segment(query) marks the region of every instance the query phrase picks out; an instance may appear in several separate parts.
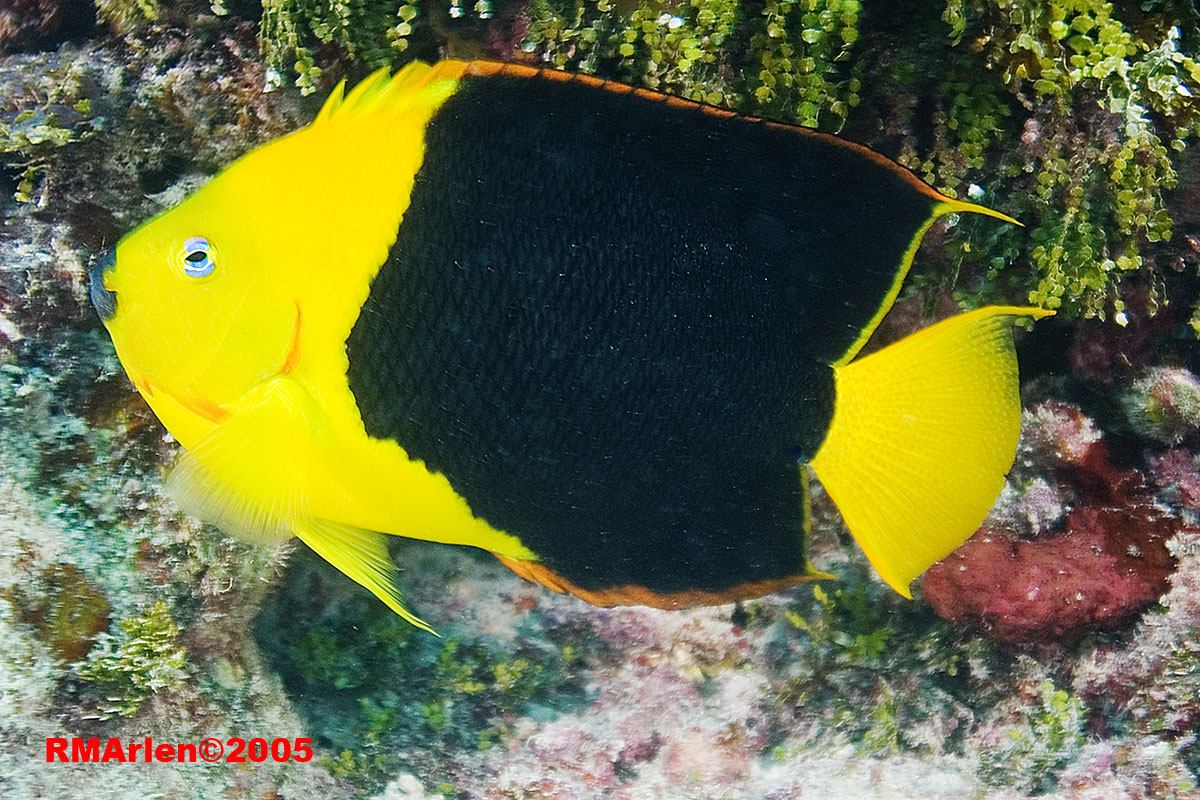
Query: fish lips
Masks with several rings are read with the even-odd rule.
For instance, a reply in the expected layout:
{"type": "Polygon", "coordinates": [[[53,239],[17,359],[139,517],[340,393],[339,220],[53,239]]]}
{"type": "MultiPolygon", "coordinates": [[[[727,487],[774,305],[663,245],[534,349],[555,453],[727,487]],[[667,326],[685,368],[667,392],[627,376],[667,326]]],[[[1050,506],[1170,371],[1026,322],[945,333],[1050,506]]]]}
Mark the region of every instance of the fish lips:
{"type": "Polygon", "coordinates": [[[116,293],[104,287],[104,275],[115,266],[116,260],[115,250],[110,250],[95,260],[88,269],[89,291],[91,302],[102,320],[106,322],[114,316],[116,311],[117,299],[116,293]]]}

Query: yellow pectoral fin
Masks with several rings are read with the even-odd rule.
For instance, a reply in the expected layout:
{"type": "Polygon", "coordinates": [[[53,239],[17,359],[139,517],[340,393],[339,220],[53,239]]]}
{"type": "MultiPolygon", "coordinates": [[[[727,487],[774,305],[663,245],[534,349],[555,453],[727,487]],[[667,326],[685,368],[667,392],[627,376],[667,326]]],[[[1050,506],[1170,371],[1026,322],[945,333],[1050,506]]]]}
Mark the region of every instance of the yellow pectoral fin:
{"type": "Polygon", "coordinates": [[[313,519],[300,524],[295,532],[311,549],[343,573],[370,591],[394,612],[416,627],[438,635],[430,626],[407,609],[395,580],[397,569],[388,555],[386,539],[384,535],[319,519],[313,519]]]}
{"type": "Polygon", "coordinates": [[[318,461],[322,449],[317,442],[325,420],[302,386],[287,376],[278,376],[264,383],[239,401],[229,420],[213,429],[183,454],[167,478],[167,487],[183,510],[221,528],[225,532],[256,543],[270,543],[297,536],[324,559],[377,596],[386,605],[414,626],[435,633],[428,625],[406,609],[394,578],[397,570],[388,556],[385,535],[311,516],[312,498],[328,475],[318,461]]]}
{"type": "Polygon", "coordinates": [[[837,399],[831,427],[811,466],[841,512],[847,526],[883,579],[907,598],[911,581],[966,540],[982,523],[1000,491],[1015,454],[1020,432],[1020,405],[1017,367],[1011,332],[1013,321],[1023,317],[1037,319],[1054,313],[1034,308],[989,306],[936,324],[865,358],[835,368],[837,399]]]}
{"type": "Polygon", "coordinates": [[[278,542],[293,537],[296,525],[308,516],[308,489],[311,484],[313,451],[311,404],[302,387],[284,376],[266,382],[240,401],[228,420],[213,428],[182,454],[167,477],[166,488],[185,512],[217,526],[229,534],[256,543],[278,542]]]}

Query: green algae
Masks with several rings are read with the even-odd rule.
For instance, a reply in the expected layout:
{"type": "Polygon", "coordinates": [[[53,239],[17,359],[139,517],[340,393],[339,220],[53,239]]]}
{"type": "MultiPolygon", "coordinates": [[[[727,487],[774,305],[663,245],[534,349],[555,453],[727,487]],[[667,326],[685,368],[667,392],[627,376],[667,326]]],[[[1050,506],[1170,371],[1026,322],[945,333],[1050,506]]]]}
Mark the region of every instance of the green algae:
{"type": "Polygon", "coordinates": [[[991,785],[1009,787],[1035,792],[1045,791],[1054,786],[1058,772],[1075,759],[1086,740],[1083,731],[1086,708],[1082,700],[1057,687],[1049,680],[1037,686],[1038,703],[1025,711],[1022,723],[1004,729],[999,745],[985,750],[980,754],[982,778],[991,785]]]}
{"type": "MultiPolygon", "coordinates": [[[[964,261],[992,263],[982,276],[995,286],[978,289],[979,298],[995,298],[1000,287],[1025,284],[1029,302],[1089,317],[1111,315],[1124,321],[1125,299],[1113,291],[1127,275],[1144,271],[1140,281],[1150,287],[1150,304],[1164,300],[1155,279],[1158,267],[1145,261],[1145,249],[1172,236],[1172,224],[1164,196],[1178,181],[1170,153],[1185,149],[1196,134],[1197,109],[1193,93],[1200,92],[1200,68],[1181,31],[1195,32],[1194,16],[1185,5],[1165,4],[1159,15],[1145,18],[1100,0],[1074,0],[1058,3],[1016,3],[1006,0],[956,4],[961,27],[958,32],[988,30],[979,60],[997,75],[993,90],[1026,117],[1022,128],[993,139],[1014,149],[1016,156],[1000,160],[998,171],[1018,181],[1032,175],[1031,192],[1010,194],[1004,209],[1028,225],[1028,232],[1000,232],[982,247],[960,240],[964,261]]],[[[997,101],[959,92],[954,102],[983,110],[981,125],[969,125],[945,139],[949,148],[970,144],[970,130],[994,128],[995,115],[986,113],[997,101]]],[[[952,193],[974,166],[968,158],[961,171],[947,170],[936,175],[939,188],[952,193]]]]}
{"type": "MultiPolygon", "coordinates": [[[[511,51],[492,48],[497,55],[600,76],[779,120],[848,134],[891,153],[941,191],[998,206],[1026,224],[1024,230],[969,223],[952,228],[942,257],[915,278],[915,289],[948,288],[965,308],[988,302],[1026,302],[1060,310],[1070,316],[1127,318],[1128,286],[1147,292],[1135,313],[1152,314],[1167,301],[1159,245],[1174,235],[1167,197],[1178,180],[1175,157],[1195,141],[1200,120],[1196,14],[1188,2],[1165,0],[1147,11],[1142,4],[1101,0],[945,0],[895,6],[855,0],[709,0],[618,2],[611,0],[529,0],[523,22],[490,35],[513,42],[511,51]]],[[[312,44],[329,42],[366,67],[403,60],[411,39],[445,39],[446,19],[395,0],[353,5],[277,0],[266,6],[262,21],[263,48],[277,76],[291,71],[304,92],[314,90],[320,71],[312,44]],[[284,52],[295,54],[295,65],[285,65],[284,52]]]]}
{"type": "MultiPolygon", "coordinates": [[[[49,167],[55,150],[81,140],[92,134],[94,114],[90,99],[82,95],[79,78],[68,65],[66,69],[50,70],[37,84],[23,87],[25,91],[19,94],[21,102],[6,108],[0,106],[0,165],[8,165],[18,173],[13,198],[25,204],[39,198],[35,190],[41,177],[49,167]]],[[[0,69],[0,80],[5,80],[4,71],[0,69]]]]}
{"type": "MultiPolygon", "coordinates": [[[[955,753],[969,734],[973,707],[982,713],[994,699],[995,690],[986,686],[984,665],[1003,657],[989,641],[955,630],[927,610],[902,601],[866,575],[865,567],[849,566],[839,568],[843,578],[831,591],[814,584],[810,598],[784,610],[789,651],[781,672],[771,680],[777,701],[782,708],[794,707],[820,722],[821,735],[846,741],[865,756],[882,757],[905,752],[955,753]]],[[[797,756],[797,746],[778,748],[774,757],[783,762],[797,756]]]]}
{"type": "Polygon", "coordinates": [[[900,737],[900,724],[898,718],[898,701],[895,693],[885,684],[881,684],[878,702],[869,717],[869,726],[863,734],[861,746],[863,751],[878,756],[885,756],[898,752],[901,748],[900,737]]]}
{"type": "MultiPolygon", "coordinates": [[[[444,54],[484,55],[594,74],[716,105],[849,135],[896,157],[941,191],[996,206],[1025,223],[1023,230],[965,221],[951,228],[940,256],[920,260],[909,291],[947,291],[966,308],[989,302],[1033,303],[1074,316],[1128,319],[1129,313],[1150,315],[1169,302],[1165,244],[1175,232],[1168,199],[1178,180],[1177,156],[1195,142],[1200,125],[1200,67],[1196,11],[1182,0],[1146,4],[1123,0],[929,0],[900,6],[867,0],[552,0],[455,2],[437,9],[411,0],[266,0],[257,19],[267,90],[293,82],[304,95],[329,86],[337,76],[444,54]]],[[[25,153],[86,134],[86,126],[49,119],[30,128],[36,143],[0,116],[0,150],[25,153]]],[[[99,13],[121,31],[166,13],[152,0],[110,0],[99,13]]],[[[24,165],[18,195],[28,199],[46,159],[42,155],[24,165]]],[[[213,10],[225,16],[255,13],[218,4],[213,10]]],[[[1200,309],[1192,323],[1200,333],[1200,309]]]]}
{"type": "MultiPolygon", "coordinates": [[[[846,741],[865,757],[884,758],[911,752],[972,758],[981,782],[1037,794],[1054,787],[1061,771],[1076,760],[1087,739],[1083,731],[1089,710],[1083,699],[1057,686],[1045,666],[979,637],[954,630],[928,612],[892,602],[881,586],[855,578],[831,592],[815,586],[811,603],[799,603],[784,612],[787,623],[801,637],[792,641],[784,669],[787,677],[774,682],[779,704],[802,709],[808,718],[822,721],[817,742],[846,741]]],[[[802,740],[776,749],[773,757],[783,763],[799,757],[814,745],[802,740]]]]}
{"type": "Polygon", "coordinates": [[[306,95],[316,91],[322,72],[314,50],[320,46],[334,44],[351,60],[371,69],[390,64],[395,56],[405,49],[417,8],[412,5],[399,5],[392,0],[369,0],[365,2],[325,2],[321,0],[266,0],[263,5],[260,27],[260,43],[269,69],[266,89],[273,89],[283,84],[285,74],[294,73],[296,86],[306,95]]]}
{"type": "Polygon", "coordinates": [[[320,758],[321,764],[335,779],[355,785],[358,797],[373,796],[397,771],[400,761],[394,753],[386,747],[386,738],[400,723],[397,698],[389,693],[380,700],[370,697],[360,698],[361,718],[355,729],[360,739],[355,749],[344,748],[335,755],[323,754],[320,758]]]}
{"type": "Polygon", "coordinates": [[[131,30],[143,23],[157,20],[162,12],[160,0],[96,0],[96,9],[99,20],[106,23],[116,30],[124,32],[131,30]]]}
{"type": "Polygon", "coordinates": [[[100,693],[100,715],[104,717],[112,715],[131,716],[137,713],[145,700],[158,691],[177,692],[187,679],[187,650],[179,641],[180,632],[165,601],[157,601],[141,616],[118,621],[121,637],[106,637],[76,670],[77,677],[83,681],[95,685],[100,693]]]}
{"type": "Polygon", "coordinates": [[[701,102],[749,110],[811,126],[838,127],[858,101],[861,82],[855,68],[846,65],[859,34],[859,0],[770,0],[752,7],[727,0],[691,0],[685,3],[642,2],[625,12],[608,0],[531,0],[529,11],[530,23],[521,48],[554,67],[596,73],[701,102]]]}
{"type": "MultiPolygon", "coordinates": [[[[256,636],[266,659],[291,692],[300,715],[329,745],[318,749],[318,760],[336,777],[353,785],[360,796],[370,796],[399,771],[428,769],[428,759],[452,753],[488,751],[509,740],[511,721],[552,708],[566,709],[583,694],[578,679],[580,644],[565,637],[559,647],[539,635],[498,640],[469,626],[438,624],[443,640],[428,635],[407,624],[343,575],[331,574],[319,557],[300,549],[289,568],[290,575],[256,620],[256,636]]],[[[430,545],[407,545],[417,551],[449,549],[430,545]]]]}

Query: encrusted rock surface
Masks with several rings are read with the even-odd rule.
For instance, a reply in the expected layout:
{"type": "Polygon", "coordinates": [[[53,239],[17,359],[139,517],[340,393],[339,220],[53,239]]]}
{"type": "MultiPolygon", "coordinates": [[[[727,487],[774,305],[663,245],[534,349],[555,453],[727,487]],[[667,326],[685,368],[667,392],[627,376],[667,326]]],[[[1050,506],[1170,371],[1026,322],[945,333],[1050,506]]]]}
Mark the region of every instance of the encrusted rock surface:
{"type": "MultiPolygon", "coordinates": [[[[1109,317],[1080,323],[1063,314],[1020,340],[1027,409],[1024,446],[986,532],[924,579],[925,600],[902,600],[874,577],[819,489],[814,504],[816,565],[840,577],[741,605],[679,612],[595,608],[524,583],[487,556],[432,544],[395,543],[407,598],[444,638],[418,633],[299,546],[266,550],[233,541],[182,516],[162,491],[162,476],[177,447],[130,388],[86,299],[85,267],[120,234],[185,194],[243,151],[309,120],[318,106],[284,90],[268,94],[253,23],[209,8],[115,35],[58,43],[62,30],[0,61],[0,584],[0,797],[181,797],[420,800],[436,798],[913,798],[1196,798],[1200,756],[1200,502],[1194,337],[1186,319],[1194,299],[1199,217],[1178,204],[1197,193],[1194,162],[1179,156],[1174,238],[1164,243],[1158,177],[1161,140],[1127,154],[1122,136],[1145,133],[1144,119],[1118,131],[1111,92],[1155,55],[1144,48],[1111,56],[1126,72],[1100,79],[1008,75],[999,107],[992,88],[924,79],[887,26],[871,31],[876,63],[846,60],[858,31],[857,4],[821,0],[802,14],[772,3],[775,24],[819,42],[810,72],[799,58],[763,66],[780,88],[762,99],[785,112],[803,84],[825,98],[804,113],[837,120],[874,70],[909,87],[856,124],[926,175],[999,201],[1029,208],[1031,233],[969,234],[969,224],[931,230],[895,331],[910,329],[929,307],[941,314],[1000,290],[979,258],[1013,264],[1041,246],[1047,295],[1109,317]],[[70,765],[45,763],[45,739],[54,735],[187,742],[209,737],[312,737],[316,757],[309,763],[70,765]],[[1099,271],[1126,277],[1122,311],[1107,307],[1079,252],[1085,233],[1099,252],[1136,239],[1139,255],[1099,271]],[[1106,191],[1130,190],[1115,218],[1134,226],[1100,241],[1106,191]],[[1019,153],[992,154],[1010,119],[1018,119],[1019,153]],[[918,107],[917,94],[938,84],[938,98],[918,107]]],[[[636,42],[597,42],[609,12],[586,6],[575,23],[549,4],[497,9],[512,37],[489,34],[490,53],[531,35],[527,61],[545,56],[573,64],[605,49],[632,75],[733,100],[744,80],[728,80],[715,39],[732,9],[704,1],[665,19],[640,7],[621,23],[636,42]],[[695,47],[696,64],[677,65],[695,47]]],[[[1047,39],[1023,2],[946,3],[934,29],[911,32],[924,43],[958,30],[952,66],[1041,69],[1084,41],[1047,39]],[[972,37],[985,19],[998,39],[972,37]]],[[[1172,38],[1140,6],[1116,10],[1139,25],[1114,25],[1111,3],[1081,2],[1070,19],[1116,48],[1136,30],[1159,36],[1161,115],[1181,130],[1190,117],[1173,55],[1193,40],[1172,38]]],[[[371,6],[387,27],[420,19],[429,27],[403,34],[427,52],[474,52],[459,27],[371,6]]],[[[752,50],[781,60],[783,40],[762,30],[752,50]]],[[[324,63],[353,63],[344,51],[324,63]]]]}
{"type": "Polygon", "coordinates": [[[988,636],[1004,641],[1022,642],[1061,639],[1093,629],[1122,625],[1156,600],[1164,592],[1175,565],[1166,545],[1181,528],[1180,513],[1157,501],[1146,478],[1136,470],[1114,468],[1096,425],[1075,406],[1050,402],[1037,405],[1025,418],[1025,444],[1017,459],[1025,458],[1038,474],[1015,501],[1015,492],[1007,492],[994,516],[1023,514],[1026,523],[1051,528],[1023,538],[1018,530],[990,524],[925,574],[922,583],[924,597],[938,613],[954,623],[978,625],[988,636]]]}

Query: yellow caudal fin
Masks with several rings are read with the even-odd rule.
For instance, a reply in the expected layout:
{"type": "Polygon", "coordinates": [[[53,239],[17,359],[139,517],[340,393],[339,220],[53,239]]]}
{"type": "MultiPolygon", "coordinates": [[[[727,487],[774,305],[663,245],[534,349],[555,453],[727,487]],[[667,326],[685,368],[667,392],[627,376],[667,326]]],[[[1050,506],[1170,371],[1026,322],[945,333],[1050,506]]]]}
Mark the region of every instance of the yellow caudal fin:
{"type": "Polygon", "coordinates": [[[835,368],[837,399],[827,438],[810,464],[879,575],[900,594],[910,598],[910,582],[965,541],[984,520],[999,493],[1014,457],[1020,432],[1020,408],[1017,366],[1011,332],[1014,320],[1024,317],[1038,319],[1054,312],[1025,307],[986,307],[943,321],[871,355],[835,368]]]}
{"type": "Polygon", "coordinates": [[[395,580],[397,570],[388,553],[386,539],[383,534],[313,518],[296,527],[295,534],[315,552],[353,580],[366,588],[393,611],[414,626],[438,635],[429,625],[408,610],[395,580]]]}

